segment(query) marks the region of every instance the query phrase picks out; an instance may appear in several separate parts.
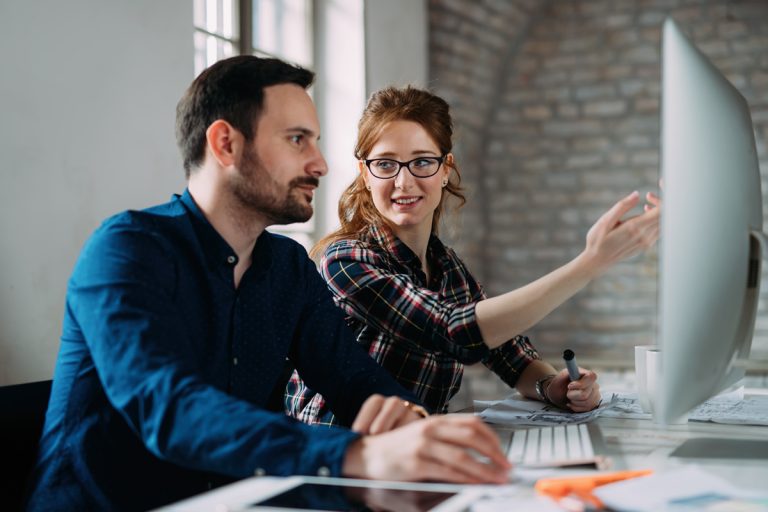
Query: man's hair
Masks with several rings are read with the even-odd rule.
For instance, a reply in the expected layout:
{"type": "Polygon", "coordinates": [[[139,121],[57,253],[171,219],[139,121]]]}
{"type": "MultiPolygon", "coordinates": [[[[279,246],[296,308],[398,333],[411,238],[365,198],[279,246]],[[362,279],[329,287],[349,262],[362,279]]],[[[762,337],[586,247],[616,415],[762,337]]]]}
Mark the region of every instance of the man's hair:
{"type": "Polygon", "coordinates": [[[264,88],[280,84],[295,84],[307,89],[314,81],[314,72],[273,58],[262,58],[244,55],[221,60],[205,70],[194,80],[178,103],[176,111],[176,139],[182,155],[186,177],[204,161],[206,144],[206,131],[213,122],[220,119],[225,120],[241,133],[247,141],[251,141],[263,106],[264,88]]]}

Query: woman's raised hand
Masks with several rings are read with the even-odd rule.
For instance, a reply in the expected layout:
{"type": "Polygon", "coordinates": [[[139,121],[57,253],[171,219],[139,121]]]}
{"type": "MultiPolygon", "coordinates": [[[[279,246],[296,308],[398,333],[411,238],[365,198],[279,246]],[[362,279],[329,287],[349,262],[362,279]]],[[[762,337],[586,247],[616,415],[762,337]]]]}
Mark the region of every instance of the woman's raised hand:
{"type": "Polygon", "coordinates": [[[595,275],[602,273],[616,263],[647,249],[654,245],[658,239],[661,204],[661,199],[656,195],[649,192],[646,196],[647,203],[642,214],[622,220],[623,216],[639,204],[640,199],[639,193],[635,191],[618,201],[612,208],[602,215],[589,231],[586,238],[586,246],[582,255],[588,260],[590,268],[594,271],[595,275]]]}

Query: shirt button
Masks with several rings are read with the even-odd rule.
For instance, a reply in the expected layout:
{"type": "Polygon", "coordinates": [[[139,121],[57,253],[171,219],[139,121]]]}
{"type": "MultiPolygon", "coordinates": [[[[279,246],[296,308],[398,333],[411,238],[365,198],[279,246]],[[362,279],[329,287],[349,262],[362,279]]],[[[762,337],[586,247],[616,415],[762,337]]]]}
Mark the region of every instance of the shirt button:
{"type": "Polygon", "coordinates": [[[227,257],[227,263],[231,264],[235,264],[237,261],[237,260],[236,256],[232,255],[231,255],[227,257]]]}
{"type": "Polygon", "coordinates": [[[254,472],[254,475],[258,477],[261,477],[266,475],[266,473],[265,469],[261,468],[257,468],[254,472]]]}
{"type": "Polygon", "coordinates": [[[233,365],[236,366],[237,366],[238,362],[238,360],[235,356],[235,358],[233,358],[233,365]]]}
{"type": "Polygon", "coordinates": [[[318,476],[323,477],[329,477],[331,473],[328,467],[323,466],[319,468],[317,472],[318,476]]]}

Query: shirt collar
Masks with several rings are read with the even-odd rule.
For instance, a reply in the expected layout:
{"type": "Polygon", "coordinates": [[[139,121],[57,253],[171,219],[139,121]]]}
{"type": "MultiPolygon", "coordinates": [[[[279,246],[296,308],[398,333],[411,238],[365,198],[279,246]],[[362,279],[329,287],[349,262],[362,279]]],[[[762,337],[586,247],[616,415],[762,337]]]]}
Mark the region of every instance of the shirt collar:
{"type": "MultiPolygon", "coordinates": [[[[210,223],[187,189],[179,196],[174,196],[182,203],[189,214],[195,231],[200,242],[201,249],[211,270],[217,271],[222,268],[231,269],[237,264],[238,258],[235,252],[210,223]]],[[[265,230],[259,237],[252,252],[251,269],[258,271],[267,270],[271,264],[271,251],[270,234],[265,230]]]]}
{"type": "MultiPolygon", "coordinates": [[[[403,264],[414,266],[420,269],[420,261],[417,255],[403,242],[398,238],[388,226],[384,225],[371,225],[369,229],[369,233],[372,239],[391,254],[395,259],[403,264]]],[[[427,248],[427,258],[432,265],[437,269],[442,269],[445,260],[448,256],[446,248],[436,235],[431,233],[427,248]]]]}

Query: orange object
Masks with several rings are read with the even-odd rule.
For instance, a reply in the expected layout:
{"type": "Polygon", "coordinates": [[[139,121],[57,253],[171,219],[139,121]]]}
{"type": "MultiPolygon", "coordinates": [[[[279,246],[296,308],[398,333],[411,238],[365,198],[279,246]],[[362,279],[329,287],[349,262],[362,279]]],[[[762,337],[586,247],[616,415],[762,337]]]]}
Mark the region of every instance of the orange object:
{"type": "Polygon", "coordinates": [[[567,496],[574,495],[583,501],[599,509],[603,509],[603,503],[596,497],[592,494],[592,490],[599,486],[623,480],[652,474],[653,470],[635,470],[633,471],[621,471],[591,475],[574,477],[564,477],[540,479],[536,482],[535,487],[536,491],[559,501],[567,496]]]}

